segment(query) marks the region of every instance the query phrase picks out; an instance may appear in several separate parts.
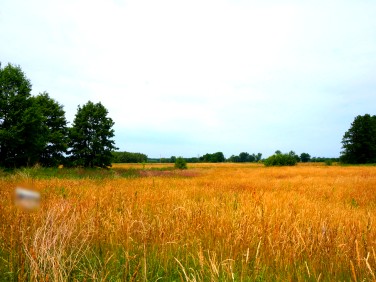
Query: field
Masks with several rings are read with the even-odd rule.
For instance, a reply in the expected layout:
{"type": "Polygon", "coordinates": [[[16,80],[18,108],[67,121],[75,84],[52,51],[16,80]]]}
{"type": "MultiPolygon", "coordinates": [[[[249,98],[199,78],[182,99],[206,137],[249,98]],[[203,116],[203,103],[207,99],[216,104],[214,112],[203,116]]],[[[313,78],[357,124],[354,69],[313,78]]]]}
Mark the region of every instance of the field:
{"type": "Polygon", "coordinates": [[[176,171],[166,165],[117,165],[108,172],[79,170],[65,173],[63,169],[43,172],[39,168],[18,171],[12,174],[3,173],[0,177],[0,281],[221,281],[372,281],[376,279],[376,235],[374,226],[376,207],[376,167],[350,166],[299,165],[295,167],[266,168],[261,165],[241,164],[191,164],[187,171],[176,171]],[[42,194],[41,207],[35,211],[24,211],[14,205],[13,195],[16,185],[29,186],[42,194]]]}

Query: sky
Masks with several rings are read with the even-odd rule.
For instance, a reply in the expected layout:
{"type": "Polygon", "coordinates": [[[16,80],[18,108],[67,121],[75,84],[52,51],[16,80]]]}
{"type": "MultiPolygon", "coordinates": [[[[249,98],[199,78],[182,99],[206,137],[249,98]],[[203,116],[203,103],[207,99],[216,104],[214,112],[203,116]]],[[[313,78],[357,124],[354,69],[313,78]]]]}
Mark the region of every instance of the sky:
{"type": "Polygon", "coordinates": [[[293,150],[297,153],[307,152],[314,156],[338,157],[340,153],[342,137],[356,115],[376,114],[376,0],[317,0],[313,1],[273,0],[252,1],[194,0],[140,0],[134,1],[112,0],[67,0],[63,1],[43,0],[24,1],[16,0],[0,0],[0,61],[3,66],[8,63],[20,65],[33,85],[32,95],[46,91],[64,107],[68,121],[72,123],[78,106],[90,101],[103,103],[115,123],[115,141],[120,150],[145,153],[150,157],[168,157],[172,155],[187,157],[222,151],[226,157],[245,151],[251,153],[261,152],[265,158],[278,150],[285,152],[293,150]]]}

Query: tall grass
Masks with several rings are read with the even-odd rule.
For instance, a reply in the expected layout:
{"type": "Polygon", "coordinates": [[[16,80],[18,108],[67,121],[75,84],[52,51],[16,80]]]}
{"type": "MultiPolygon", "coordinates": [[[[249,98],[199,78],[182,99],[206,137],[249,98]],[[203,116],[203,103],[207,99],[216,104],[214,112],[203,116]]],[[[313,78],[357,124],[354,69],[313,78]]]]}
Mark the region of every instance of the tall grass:
{"type": "Polygon", "coordinates": [[[376,263],[376,236],[374,227],[376,202],[376,167],[305,166],[274,168],[266,168],[256,165],[222,164],[194,164],[190,174],[150,174],[136,178],[121,178],[113,177],[97,179],[36,178],[28,174],[0,178],[0,281],[154,281],[158,279],[165,281],[308,281],[371,281],[375,279],[376,263]],[[37,211],[25,212],[14,206],[12,200],[13,188],[20,183],[31,186],[42,193],[42,207],[37,211]]]}

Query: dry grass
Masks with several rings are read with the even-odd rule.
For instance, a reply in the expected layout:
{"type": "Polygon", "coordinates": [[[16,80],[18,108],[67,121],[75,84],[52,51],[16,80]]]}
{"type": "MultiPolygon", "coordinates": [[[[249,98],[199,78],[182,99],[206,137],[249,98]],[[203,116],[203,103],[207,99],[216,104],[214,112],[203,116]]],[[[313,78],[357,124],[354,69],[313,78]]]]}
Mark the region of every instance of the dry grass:
{"type": "MultiPolygon", "coordinates": [[[[88,179],[33,179],[26,174],[0,178],[0,280],[63,281],[154,281],[159,278],[165,281],[264,281],[276,280],[281,281],[368,281],[375,280],[376,264],[376,235],[374,226],[376,203],[376,167],[330,167],[314,165],[280,168],[265,168],[259,165],[235,164],[191,164],[188,172],[164,174],[146,174],[134,179],[114,178],[92,180],[88,179]],[[43,201],[40,209],[35,212],[24,212],[15,207],[12,200],[12,193],[17,184],[32,186],[41,192],[43,201]]],[[[122,166],[129,168],[140,168],[140,164],[122,166]]]]}

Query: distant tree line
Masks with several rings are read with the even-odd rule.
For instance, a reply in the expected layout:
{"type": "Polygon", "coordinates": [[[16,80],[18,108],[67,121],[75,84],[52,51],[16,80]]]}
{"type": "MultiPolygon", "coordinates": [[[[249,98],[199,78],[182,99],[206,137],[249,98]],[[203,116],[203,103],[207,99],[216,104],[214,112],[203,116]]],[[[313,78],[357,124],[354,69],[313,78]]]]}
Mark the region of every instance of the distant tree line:
{"type": "MultiPolygon", "coordinates": [[[[222,151],[215,153],[208,153],[198,157],[182,158],[188,163],[204,163],[208,162],[215,163],[225,162],[244,163],[250,163],[265,162],[266,159],[262,159],[262,153],[250,154],[246,152],[242,152],[238,155],[232,155],[226,159],[222,151]]],[[[290,153],[285,154],[294,159],[294,163],[303,162],[324,162],[329,160],[334,161],[339,161],[339,158],[331,158],[315,157],[311,158],[310,154],[306,153],[302,153],[298,155],[293,151],[288,152],[290,153]]],[[[172,156],[168,158],[148,158],[146,162],[155,163],[175,163],[177,158],[178,157],[172,156]]],[[[274,155],[285,155],[279,150],[277,150],[274,155]]],[[[119,154],[118,152],[113,154],[119,154]]],[[[119,161],[122,162],[127,162],[125,161],[119,161]]],[[[133,154],[132,152],[128,154],[133,154]]]]}
{"type": "Polygon", "coordinates": [[[61,164],[66,166],[101,167],[111,166],[112,152],[116,148],[113,141],[114,133],[113,127],[114,123],[112,119],[108,117],[108,110],[100,103],[87,102],[84,106],[79,106],[72,125],[68,126],[63,106],[53,99],[45,92],[35,96],[31,95],[32,85],[19,66],[9,64],[3,68],[0,63],[0,166],[8,168],[29,167],[37,164],[48,167],[55,167],[61,164]]]}
{"type": "MultiPolygon", "coordinates": [[[[188,162],[257,162],[261,161],[268,166],[294,165],[299,162],[305,163],[310,162],[324,162],[329,165],[333,162],[339,162],[351,164],[365,164],[376,163],[376,116],[366,115],[356,117],[351,125],[350,129],[344,134],[342,141],[342,150],[340,158],[312,157],[309,153],[304,152],[299,155],[292,151],[288,153],[282,153],[279,149],[271,156],[265,159],[261,159],[262,155],[261,153],[255,154],[250,154],[246,152],[242,152],[238,155],[233,155],[226,160],[222,152],[210,154],[209,153],[197,158],[184,158],[188,162]]],[[[164,159],[160,159],[163,162],[169,162],[174,163],[176,159],[175,157],[164,159]]],[[[159,159],[149,159],[149,161],[153,161],[158,162],[159,159]]]]}
{"type": "Polygon", "coordinates": [[[254,154],[250,154],[246,152],[242,152],[237,156],[233,155],[226,160],[229,162],[236,162],[234,163],[243,162],[257,162],[261,161],[262,157],[262,154],[260,153],[254,154]]]}
{"type": "Polygon", "coordinates": [[[140,153],[134,153],[123,151],[125,152],[116,151],[114,152],[112,152],[113,158],[113,163],[141,163],[149,161],[147,155],[140,153]]]}
{"type": "Polygon", "coordinates": [[[340,158],[336,158],[320,157],[312,157],[310,161],[311,162],[325,162],[329,161],[336,162],[340,162],[340,158]]]}
{"type": "Polygon", "coordinates": [[[200,162],[215,163],[225,162],[226,159],[225,158],[223,153],[221,152],[217,152],[215,153],[211,153],[213,154],[208,153],[199,158],[200,160],[200,162]]]}

